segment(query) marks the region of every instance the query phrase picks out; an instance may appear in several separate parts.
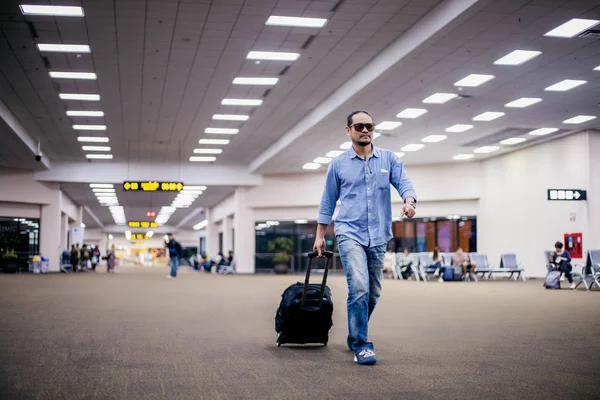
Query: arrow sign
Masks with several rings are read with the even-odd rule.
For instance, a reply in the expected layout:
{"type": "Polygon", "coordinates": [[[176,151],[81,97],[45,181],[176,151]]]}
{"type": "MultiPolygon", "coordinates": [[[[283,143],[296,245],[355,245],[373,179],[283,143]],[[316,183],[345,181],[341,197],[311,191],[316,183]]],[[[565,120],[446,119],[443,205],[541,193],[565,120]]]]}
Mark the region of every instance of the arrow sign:
{"type": "Polygon", "coordinates": [[[581,196],[582,195],[578,192],[580,191],[574,191],[573,197],[576,199],[579,199],[581,196]]]}
{"type": "Polygon", "coordinates": [[[127,183],[124,183],[124,188],[125,190],[129,190],[131,187],[130,183],[129,182],[125,182],[127,183]]]}
{"type": "Polygon", "coordinates": [[[587,194],[586,190],[578,189],[547,189],[547,200],[552,201],[583,201],[587,200],[587,194]]]}

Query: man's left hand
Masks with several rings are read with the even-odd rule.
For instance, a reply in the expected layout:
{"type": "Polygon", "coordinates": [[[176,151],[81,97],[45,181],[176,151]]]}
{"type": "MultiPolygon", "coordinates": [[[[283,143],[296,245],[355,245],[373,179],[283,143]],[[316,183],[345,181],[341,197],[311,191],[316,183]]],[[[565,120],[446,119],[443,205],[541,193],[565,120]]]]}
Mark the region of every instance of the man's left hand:
{"type": "Polygon", "coordinates": [[[404,204],[403,207],[402,211],[402,215],[407,217],[409,218],[413,218],[416,212],[416,211],[412,206],[408,204],[404,204]]]}

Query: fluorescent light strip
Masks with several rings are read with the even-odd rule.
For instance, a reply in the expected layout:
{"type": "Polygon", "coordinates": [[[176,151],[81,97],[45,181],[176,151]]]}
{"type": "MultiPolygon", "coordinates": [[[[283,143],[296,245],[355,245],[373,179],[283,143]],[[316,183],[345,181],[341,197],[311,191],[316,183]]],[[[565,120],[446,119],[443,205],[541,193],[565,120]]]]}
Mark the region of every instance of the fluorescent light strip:
{"type": "Polygon", "coordinates": [[[226,139],[200,139],[199,142],[199,144],[203,144],[220,145],[225,145],[230,143],[230,140],[226,139]]]}
{"type": "Polygon", "coordinates": [[[472,154],[460,154],[453,156],[453,159],[456,160],[465,160],[473,158],[475,156],[472,154]]]}
{"type": "Polygon", "coordinates": [[[404,118],[413,119],[418,117],[428,112],[426,109],[416,108],[407,108],[396,115],[397,118],[404,118]]]}
{"type": "Polygon", "coordinates": [[[82,146],[82,150],[87,151],[111,151],[111,147],[109,146],[82,146]]]}
{"type": "Polygon", "coordinates": [[[278,82],[279,78],[269,78],[249,77],[237,77],[233,79],[233,84],[244,85],[274,85],[278,82]]]}
{"type": "Polygon", "coordinates": [[[95,193],[114,193],[115,191],[115,189],[111,187],[109,188],[94,188],[91,190],[95,193]]]}
{"type": "Polygon", "coordinates": [[[401,148],[402,151],[417,151],[425,147],[425,145],[421,144],[408,144],[401,148]]]}
{"type": "Polygon", "coordinates": [[[56,52],[79,53],[90,53],[91,51],[89,45],[78,45],[56,44],[37,44],[38,50],[41,52],[56,52]]]}
{"type": "Polygon", "coordinates": [[[392,130],[402,125],[402,122],[394,121],[384,121],[376,125],[377,130],[392,130]]]}
{"type": "Polygon", "coordinates": [[[200,185],[196,186],[192,185],[184,185],[183,189],[181,190],[186,191],[203,191],[207,190],[207,186],[200,185]]]}
{"type": "Polygon", "coordinates": [[[23,15],[32,15],[55,16],[60,16],[83,17],[84,13],[82,7],[70,6],[39,5],[20,5],[20,8],[23,15]]]}
{"type": "Polygon", "coordinates": [[[68,116],[77,117],[103,117],[105,112],[101,111],[66,111],[66,115],[68,116]]]}
{"type": "Polygon", "coordinates": [[[491,121],[501,117],[505,115],[505,113],[503,112],[485,112],[483,113],[478,115],[474,117],[473,118],[474,121],[491,121]]]}
{"type": "Polygon", "coordinates": [[[189,159],[190,162],[212,162],[216,161],[216,157],[212,156],[191,156],[189,159]]]}
{"type": "Polygon", "coordinates": [[[456,124],[452,126],[445,129],[446,132],[457,133],[459,133],[464,132],[473,128],[473,125],[465,124],[456,124]]]}
{"type": "Polygon", "coordinates": [[[544,36],[555,37],[571,38],[588,29],[596,25],[600,22],[599,20],[583,19],[574,18],[567,22],[544,34],[544,36]]]}
{"type": "Polygon", "coordinates": [[[73,125],[73,129],[76,130],[88,130],[103,131],[107,129],[106,125],[73,125]]]}
{"type": "Polygon", "coordinates": [[[310,170],[314,170],[319,168],[323,165],[316,163],[305,163],[302,168],[305,169],[310,170]]]}
{"type": "Polygon", "coordinates": [[[495,75],[475,74],[471,74],[466,77],[454,83],[454,86],[465,87],[476,87],[481,85],[495,78],[495,75]]]}
{"type": "Polygon", "coordinates": [[[345,142],[341,145],[339,147],[340,149],[347,150],[351,148],[352,146],[352,142],[350,141],[346,141],[348,142],[345,142]]]}
{"type": "Polygon", "coordinates": [[[254,60],[260,60],[283,61],[295,61],[300,57],[300,53],[284,52],[277,52],[255,51],[250,51],[245,59],[254,60]]]}
{"type": "Polygon", "coordinates": [[[600,71],[600,65],[596,67],[592,70],[596,71],[600,71]]]}
{"type": "Polygon", "coordinates": [[[245,121],[249,119],[249,115],[233,114],[216,114],[211,118],[214,120],[220,120],[239,121],[245,121]]]}
{"type": "Polygon", "coordinates": [[[321,18],[308,18],[300,17],[278,16],[270,16],[265,24],[268,25],[298,27],[317,28],[321,28],[327,23],[327,19],[321,18]]]}
{"type": "Polygon", "coordinates": [[[512,108],[524,108],[532,105],[542,101],[542,99],[540,98],[528,98],[524,97],[522,98],[521,98],[505,104],[505,107],[512,108]]]}
{"type": "Polygon", "coordinates": [[[563,121],[564,124],[578,124],[590,121],[597,118],[596,116],[580,115],[577,116],[563,121]]]}
{"type": "Polygon", "coordinates": [[[73,79],[92,80],[96,80],[98,76],[94,73],[82,72],[66,72],[50,71],[49,74],[51,78],[60,79],[73,79]]]}
{"type": "Polygon", "coordinates": [[[88,185],[91,187],[89,188],[114,188],[114,184],[108,184],[96,183],[92,183],[88,185]]]}
{"type": "Polygon", "coordinates": [[[430,135],[426,137],[421,139],[422,142],[429,143],[436,143],[444,140],[448,138],[447,137],[446,135],[430,135]]]}
{"type": "Polygon", "coordinates": [[[263,100],[257,99],[242,99],[226,98],[222,100],[221,104],[223,105],[244,106],[259,106],[263,104],[263,100]]]}
{"type": "Polygon", "coordinates": [[[327,164],[331,162],[331,158],[327,157],[318,157],[314,159],[313,162],[319,164],[327,164]]]}
{"type": "Polygon", "coordinates": [[[528,133],[529,135],[538,136],[543,136],[548,134],[553,133],[559,130],[558,128],[539,128],[528,133]]]}
{"type": "Polygon", "coordinates": [[[473,150],[475,154],[476,153],[485,154],[490,153],[494,151],[496,151],[501,147],[495,146],[483,146],[473,150]]]}
{"type": "Polygon", "coordinates": [[[374,132],[373,135],[373,139],[375,139],[381,136],[381,133],[377,132],[374,132]]]}
{"type": "Polygon", "coordinates": [[[223,134],[234,135],[239,133],[239,129],[221,128],[212,128],[208,127],[210,128],[206,128],[204,132],[210,134],[223,134]]]}
{"type": "Polygon", "coordinates": [[[109,138],[107,137],[91,137],[81,136],[76,139],[80,142],[99,143],[104,143],[109,142],[109,138]]]}
{"type": "Polygon", "coordinates": [[[545,88],[544,90],[547,91],[567,91],[574,88],[587,83],[587,81],[581,80],[573,80],[567,79],[562,81],[545,88]]]}
{"type": "Polygon", "coordinates": [[[333,158],[334,158],[344,153],[343,151],[333,150],[335,151],[330,151],[324,155],[326,156],[324,157],[333,158]]]}
{"type": "Polygon", "coordinates": [[[96,94],[82,94],[64,93],[60,93],[59,95],[60,99],[67,100],[93,101],[100,101],[100,95],[96,94]]]}
{"type": "Polygon", "coordinates": [[[405,154],[406,153],[400,152],[394,152],[394,153],[398,158],[402,158],[405,154]]]}
{"type": "Polygon", "coordinates": [[[448,101],[457,97],[458,97],[458,95],[453,93],[436,93],[422,100],[423,103],[438,104],[442,104],[448,101]]]}
{"type": "Polygon", "coordinates": [[[87,153],[86,158],[91,159],[112,159],[113,157],[112,155],[108,154],[88,154],[87,153]]]}
{"type": "Polygon", "coordinates": [[[212,149],[206,148],[207,149],[197,148],[193,150],[194,155],[195,154],[220,154],[224,151],[221,149],[212,149]]]}
{"type": "Polygon", "coordinates": [[[511,138],[507,139],[500,141],[501,144],[506,145],[512,145],[516,144],[521,143],[527,140],[526,138],[511,138]]]}
{"type": "Polygon", "coordinates": [[[542,54],[542,52],[538,51],[520,50],[516,50],[495,61],[494,64],[499,65],[508,65],[515,66],[520,65],[542,54]]]}

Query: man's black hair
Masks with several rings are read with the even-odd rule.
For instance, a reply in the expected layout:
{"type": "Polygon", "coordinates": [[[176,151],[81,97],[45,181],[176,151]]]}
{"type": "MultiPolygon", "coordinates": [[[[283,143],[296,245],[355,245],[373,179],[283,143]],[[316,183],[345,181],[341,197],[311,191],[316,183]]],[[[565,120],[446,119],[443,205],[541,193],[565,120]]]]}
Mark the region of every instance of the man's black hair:
{"type": "Polygon", "coordinates": [[[555,248],[561,249],[563,248],[563,244],[559,241],[558,240],[555,244],[555,248]]]}
{"type": "Polygon", "coordinates": [[[364,113],[368,115],[373,119],[372,115],[368,112],[364,110],[355,110],[348,115],[347,120],[347,126],[350,127],[353,123],[353,116],[359,113],[364,113]]]}
{"type": "Polygon", "coordinates": [[[171,233],[167,233],[167,236],[173,236],[173,234],[171,233]]]}

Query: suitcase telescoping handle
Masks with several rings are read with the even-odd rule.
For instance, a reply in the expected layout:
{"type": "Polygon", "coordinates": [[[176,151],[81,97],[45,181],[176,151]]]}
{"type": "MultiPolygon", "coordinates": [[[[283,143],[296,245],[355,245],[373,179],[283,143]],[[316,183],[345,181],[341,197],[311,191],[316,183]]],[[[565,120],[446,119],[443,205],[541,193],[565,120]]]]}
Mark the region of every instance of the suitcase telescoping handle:
{"type": "MultiPolygon", "coordinates": [[[[327,259],[322,282],[320,290],[319,303],[319,308],[322,304],[322,301],[326,285],[328,270],[332,261],[334,253],[330,251],[322,251],[322,255],[326,257],[327,259]]],[[[309,259],[305,280],[301,302],[301,306],[305,305],[306,298],[308,289],[312,263],[313,259],[318,256],[318,252],[313,251],[307,254],[309,259]]]]}

